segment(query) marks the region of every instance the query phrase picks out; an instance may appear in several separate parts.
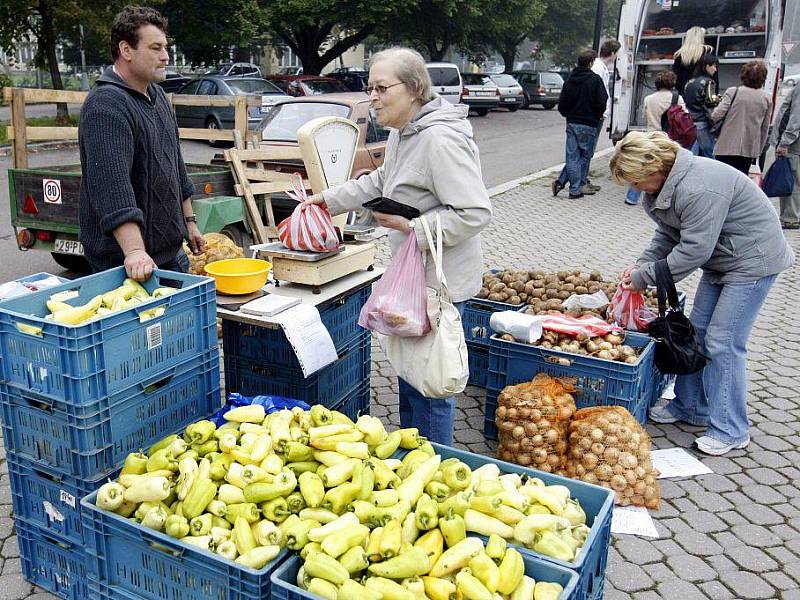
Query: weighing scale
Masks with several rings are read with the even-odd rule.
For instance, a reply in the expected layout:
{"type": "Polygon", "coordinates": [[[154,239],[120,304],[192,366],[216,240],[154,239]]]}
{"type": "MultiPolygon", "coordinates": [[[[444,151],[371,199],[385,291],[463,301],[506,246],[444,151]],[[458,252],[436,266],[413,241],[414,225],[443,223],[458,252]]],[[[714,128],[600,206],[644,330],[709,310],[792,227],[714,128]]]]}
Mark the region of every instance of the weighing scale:
{"type": "MultiPolygon", "coordinates": [[[[272,276],[277,287],[281,281],[312,286],[313,293],[320,293],[320,286],[363,269],[373,270],[375,258],[375,245],[365,241],[374,230],[371,226],[347,225],[347,215],[339,215],[333,218],[334,225],[342,231],[346,241],[337,251],[320,253],[289,250],[279,242],[250,246],[253,250],[272,263],[272,276]]],[[[313,193],[318,193],[349,180],[360,132],[358,126],[350,120],[338,117],[321,117],[308,122],[298,130],[298,144],[313,193]]]]}

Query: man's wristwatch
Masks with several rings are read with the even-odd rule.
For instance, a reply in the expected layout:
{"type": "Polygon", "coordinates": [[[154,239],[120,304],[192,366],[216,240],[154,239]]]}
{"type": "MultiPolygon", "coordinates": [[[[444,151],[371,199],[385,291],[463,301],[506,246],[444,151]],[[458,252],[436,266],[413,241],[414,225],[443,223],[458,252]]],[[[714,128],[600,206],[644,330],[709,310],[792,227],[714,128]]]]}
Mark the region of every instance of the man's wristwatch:
{"type": "Polygon", "coordinates": [[[197,223],[197,216],[194,214],[193,214],[189,216],[185,216],[185,222],[188,223],[197,223]]]}

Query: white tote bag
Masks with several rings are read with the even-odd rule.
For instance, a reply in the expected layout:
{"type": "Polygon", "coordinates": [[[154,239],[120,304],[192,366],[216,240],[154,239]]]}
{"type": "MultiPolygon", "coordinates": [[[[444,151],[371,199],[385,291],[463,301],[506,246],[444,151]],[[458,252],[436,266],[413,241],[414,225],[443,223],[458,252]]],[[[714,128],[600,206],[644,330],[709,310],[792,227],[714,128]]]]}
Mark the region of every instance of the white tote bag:
{"type": "Polygon", "coordinates": [[[449,398],[465,389],[469,375],[467,350],[460,313],[451,301],[442,267],[442,237],[440,216],[436,214],[436,239],[435,244],[425,216],[418,219],[425,233],[435,267],[437,289],[427,287],[428,297],[427,309],[432,331],[421,337],[403,337],[378,335],[378,340],[398,375],[427,398],[449,398]]]}

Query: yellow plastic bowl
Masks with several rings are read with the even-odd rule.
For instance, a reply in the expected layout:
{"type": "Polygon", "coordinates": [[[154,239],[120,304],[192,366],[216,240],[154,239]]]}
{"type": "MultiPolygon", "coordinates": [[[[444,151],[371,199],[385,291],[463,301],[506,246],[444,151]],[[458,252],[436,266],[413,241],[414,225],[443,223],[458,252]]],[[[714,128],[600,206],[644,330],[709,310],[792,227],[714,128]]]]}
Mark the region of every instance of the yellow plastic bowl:
{"type": "Polygon", "coordinates": [[[271,263],[265,260],[246,258],[238,258],[222,260],[205,265],[205,272],[215,279],[217,291],[224,294],[241,295],[253,293],[266,284],[271,263]]]}

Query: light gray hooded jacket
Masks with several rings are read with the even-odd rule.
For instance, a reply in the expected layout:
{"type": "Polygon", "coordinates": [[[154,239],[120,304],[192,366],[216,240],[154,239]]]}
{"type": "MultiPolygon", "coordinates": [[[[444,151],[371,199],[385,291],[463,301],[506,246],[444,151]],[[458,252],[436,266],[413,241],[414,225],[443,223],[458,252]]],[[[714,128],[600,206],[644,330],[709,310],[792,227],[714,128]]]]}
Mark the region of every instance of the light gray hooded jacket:
{"type": "MultiPolygon", "coordinates": [[[[363,203],[382,196],[418,209],[427,220],[435,236],[435,222],[432,216],[441,213],[443,245],[443,268],[448,287],[454,302],[467,300],[479,291],[484,268],[480,232],[490,224],[492,214],[491,203],[482,180],[478,148],[475,144],[466,106],[453,105],[437,97],[422,107],[418,115],[401,130],[392,130],[388,139],[383,165],[368,175],[323,192],[324,198],[332,215],[361,210],[363,203]]],[[[407,238],[404,233],[392,229],[388,234],[392,253],[396,253],[407,238]]],[[[422,225],[414,223],[418,247],[425,253],[428,246],[422,225]]],[[[426,268],[429,287],[435,282],[433,261],[428,259],[426,268]]]]}
{"type": "Polygon", "coordinates": [[[649,247],[637,261],[638,269],[630,275],[637,288],[643,289],[648,285],[655,285],[655,262],[666,257],[673,278],[676,282],[685,278],[699,267],[710,276],[713,283],[737,283],[750,282],[783,271],[794,263],[794,255],[783,234],[777,213],[766,196],[750,178],[729,166],[714,160],[693,156],[688,150],[680,149],[673,167],[658,196],[644,195],[644,209],[658,226],[649,247]]]}

